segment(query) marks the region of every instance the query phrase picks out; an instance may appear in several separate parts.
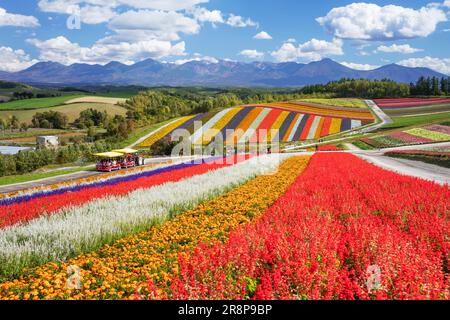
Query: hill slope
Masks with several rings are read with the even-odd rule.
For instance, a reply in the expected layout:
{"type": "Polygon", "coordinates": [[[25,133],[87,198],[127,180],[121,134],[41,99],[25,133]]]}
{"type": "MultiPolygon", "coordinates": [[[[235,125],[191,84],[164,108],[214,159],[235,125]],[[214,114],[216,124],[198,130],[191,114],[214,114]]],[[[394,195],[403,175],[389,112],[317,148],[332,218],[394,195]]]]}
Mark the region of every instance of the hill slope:
{"type": "Polygon", "coordinates": [[[138,146],[143,147],[150,147],[160,139],[169,139],[176,130],[185,130],[185,134],[189,133],[189,138],[192,143],[206,145],[214,141],[234,145],[239,144],[276,141],[285,142],[290,142],[310,140],[315,140],[345,131],[356,129],[362,126],[372,123],[374,119],[368,110],[346,108],[310,106],[302,103],[272,103],[270,104],[245,106],[234,108],[229,108],[218,112],[194,115],[177,119],[160,128],[138,146]]]}

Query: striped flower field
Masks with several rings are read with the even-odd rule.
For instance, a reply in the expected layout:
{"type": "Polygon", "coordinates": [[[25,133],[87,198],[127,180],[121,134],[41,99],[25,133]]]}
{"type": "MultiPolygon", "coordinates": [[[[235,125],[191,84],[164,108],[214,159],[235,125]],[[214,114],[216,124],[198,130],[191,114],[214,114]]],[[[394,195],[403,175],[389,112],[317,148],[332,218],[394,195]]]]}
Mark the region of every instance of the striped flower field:
{"type": "Polygon", "coordinates": [[[190,141],[194,144],[202,144],[206,145],[219,138],[228,144],[267,142],[277,139],[281,142],[290,142],[319,139],[323,137],[358,128],[373,122],[373,118],[368,111],[335,109],[330,110],[296,104],[270,104],[226,109],[216,113],[211,113],[185,117],[178,119],[159,129],[140,145],[140,147],[149,147],[159,140],[170,137],[176,129],[186,129],[190,136],[190,141]],[[197,120],[198,126],[194,125],[197,120]]]}
{"type": "Polygon", "coordinates": [[[375,148],[385,148],[409,145],[416,145],[450,141],[450,127],[445,125],[432,125],[423,127],[394,132],[369,138],[363,138],[361,141],[375,148]]]}
{"type": "Polygon", "coordinates": [[[296,154],[240,155],[223,158],[215,157],[196,162],[174,163],[118,175],[106,174],[103,178],[26,191],[3,198],[0,204],[0,299],[321,299],[449,299],[449,287],[447,266],[449,255],[449,228],[447,218],[450,195],[448,186],[443,186],[385,171],[333,148],[336,152],[302,156],[296,154]],[[373,280],[370,268],[376,268],[379,278],[373,280]]]}
{"type": "Polygon", "coordinates": [[[419,115],[431,113],[442,113],[450,111],[450,99],[446,98],[403,98],[401,99],[378,99],[374,101],[384,112],[393,117],[402,116],[406,116],[419,115]]]}

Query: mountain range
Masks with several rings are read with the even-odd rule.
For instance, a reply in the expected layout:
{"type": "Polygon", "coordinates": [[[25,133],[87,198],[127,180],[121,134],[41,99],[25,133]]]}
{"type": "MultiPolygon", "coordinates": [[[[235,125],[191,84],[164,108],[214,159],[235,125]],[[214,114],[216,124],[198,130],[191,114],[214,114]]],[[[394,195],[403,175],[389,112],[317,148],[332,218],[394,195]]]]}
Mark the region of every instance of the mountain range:
{"type": "Polygon", "coordinates": [[[416,81],[420,76],[431,77],[446,77],[446,75],[427,68],[413,68],[392,64],[387,65],[374,70],[364,71],[352,69],[330,59],[304,64],[292,62],[281,63],[259,62],[250,63],[220,60],[216,63],[201,61],[191,61],[183,64],[163,63],[152,59],[148,59],[131,65],[127,65],[114,61],[104,65],[74,64],[67,66],[54,62],[40,62],[24,70],[14,73],[0,72],[0,79],[23,82],[30,84],[48,84],[63,85],[89,84],[136,85],[155,86],[159,85],[182,86],[200,85],[205,86],[262,86],[279,87],[302,86],[310,84],[319,84],[343,78],[389,79],[399,82],[407,83],[416,81]]]}

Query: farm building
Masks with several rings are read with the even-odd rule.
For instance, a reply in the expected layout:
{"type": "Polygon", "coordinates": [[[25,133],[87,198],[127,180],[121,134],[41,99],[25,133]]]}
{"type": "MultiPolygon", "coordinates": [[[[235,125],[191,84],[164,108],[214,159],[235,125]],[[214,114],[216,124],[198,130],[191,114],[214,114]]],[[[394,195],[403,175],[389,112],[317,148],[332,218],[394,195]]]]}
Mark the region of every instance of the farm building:
{"type": "Polygon", "coordinates": [[[59,138],[56,136],[37,136],[36,139],[36,143],[38,147],[52,148],[57,147],[58,147],[59,143],[59,138]]]}

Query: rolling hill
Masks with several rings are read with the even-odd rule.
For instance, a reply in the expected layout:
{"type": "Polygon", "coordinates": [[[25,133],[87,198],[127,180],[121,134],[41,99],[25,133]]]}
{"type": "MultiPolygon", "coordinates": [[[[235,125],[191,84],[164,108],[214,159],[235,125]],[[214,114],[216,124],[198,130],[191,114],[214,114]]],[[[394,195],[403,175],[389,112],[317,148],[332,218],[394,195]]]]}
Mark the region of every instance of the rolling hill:
{"type": "Polygon", "coordinates": [[[251,143],[269,142],[273,141],[288,142],[315,140],[328,136],[355,129],[373,123],[374,119],[369,110],[326,106],[300,102],[296,103],[275,103],[260,105],[249,105],[225,109],[219,112],[207,113],[188,116],[177,119],[158,129],[139,145],[139,147],[150,147],[161,139],[170,139],[174,133],[178,135],[182,132],[176,130],[185,130],[183,135],[188,134],[191,142],[197,145],[207,145],[214,141],[222,141],[227,144],[233,145],[251,143]]]}
{"type": "Polygon", "coordinates": [[[114,61],[104,65],[75,64],[67,66],[54,62],[40,62],[27,69],[14,73],[0,73],[0,78],[12,81],[41,84],[105,84],[126,85],[133,84],[154,86],[158,85],[187,86],[197,85],[208,86],[214,85],[225,86],[298,86],[321,83],[344,78],[388,79],[406,83],[417,80],[420,76],[431,77],[445,77],[445,75],[427,68],[411,68],[392,64],[368,71],[355,70],[342,65],[330,59],[303,64],[293,62],[283,63],[257,62],[247,63],[221,60],[216,63],[212,63],[204,61],[192,61],[182,64],[162,63],[152,59],[148,59],[131,65],[127,65],[114,61]]]}

